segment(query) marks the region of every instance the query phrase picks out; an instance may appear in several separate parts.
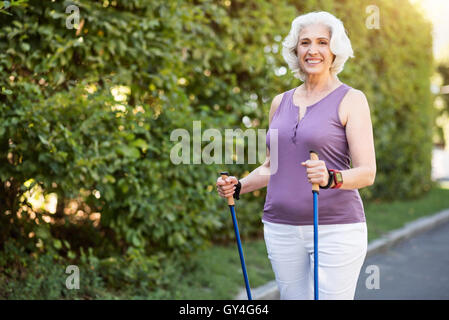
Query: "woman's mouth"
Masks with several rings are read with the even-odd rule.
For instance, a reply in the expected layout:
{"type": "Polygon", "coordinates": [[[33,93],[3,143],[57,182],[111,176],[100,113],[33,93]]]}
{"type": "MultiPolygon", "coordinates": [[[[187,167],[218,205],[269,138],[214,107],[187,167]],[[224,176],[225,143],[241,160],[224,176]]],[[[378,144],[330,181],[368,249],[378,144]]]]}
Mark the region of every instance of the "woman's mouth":
{"type": "Polygon", "coordinates": [[[306,59],[306,63],[313,66],[321,63],[323,61],[320,59],[306,59]]]}

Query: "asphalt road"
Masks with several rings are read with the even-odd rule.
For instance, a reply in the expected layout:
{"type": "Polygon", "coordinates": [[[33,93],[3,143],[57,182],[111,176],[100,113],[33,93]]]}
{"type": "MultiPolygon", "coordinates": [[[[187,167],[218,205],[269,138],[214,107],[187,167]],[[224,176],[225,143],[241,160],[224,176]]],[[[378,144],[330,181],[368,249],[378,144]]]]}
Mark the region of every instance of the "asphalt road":
{"type": "Polygon", "coordinates": [[[355,298],[359,300],[375,300],[382,299],[386,300],[449,299],[449,222],[426,232],[404,241],[384,252],[366,258],[359,277],[355,298]]]}

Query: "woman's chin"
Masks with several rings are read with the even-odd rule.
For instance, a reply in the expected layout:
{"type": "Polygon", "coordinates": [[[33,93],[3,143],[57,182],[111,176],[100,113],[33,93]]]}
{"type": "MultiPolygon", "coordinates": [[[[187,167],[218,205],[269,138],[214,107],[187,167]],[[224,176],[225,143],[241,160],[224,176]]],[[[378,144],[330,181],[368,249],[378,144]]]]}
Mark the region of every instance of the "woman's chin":
{"type": "Polygon", "coordinates": [[[324,73],[325,70],[322,68],[306,68],[305,70],[307,74],[311,75],[315,75],[324,73]]]}

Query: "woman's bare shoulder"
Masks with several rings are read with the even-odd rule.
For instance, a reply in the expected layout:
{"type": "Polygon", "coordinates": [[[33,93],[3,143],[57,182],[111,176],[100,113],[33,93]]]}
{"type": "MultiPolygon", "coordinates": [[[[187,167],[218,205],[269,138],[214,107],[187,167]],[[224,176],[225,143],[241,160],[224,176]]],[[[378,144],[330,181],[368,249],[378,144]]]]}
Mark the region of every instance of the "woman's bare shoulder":
{"type": "Polygon", "coordinates": [[[269,122],[271,123],[273,116],[280,105],[281,102],[284,95],[287,91],[282,93],[281,93],[275,96],[272,101],[269,114],[269,122]]]}
{"type": "Polygon", "coordinates": [[[353,88],[351,88],[347,93],[343,99],[341,103],[350,108],[350,109],[355,108],[359,108],[368,106],[368,102],[365,94],[361,90],[353,88]]]}
{"type": "Polygon", "coordinates": [[[364,93],[364,92],[358,89],[354,88],[351,87],[346,96],[348,96],[352,98],[358,98],[363,97],[367,98],[366,97],[364,93]]]}
{"type": "Polygon", "coordinates": [[[344,97],[341,102],[339,111],[340,119],[343,125],[346,125],[347,120],[349,115],[355,112],[359,112],[369,108],[368,102],[365,94],[360,89],[351,88],[344,97]]]}

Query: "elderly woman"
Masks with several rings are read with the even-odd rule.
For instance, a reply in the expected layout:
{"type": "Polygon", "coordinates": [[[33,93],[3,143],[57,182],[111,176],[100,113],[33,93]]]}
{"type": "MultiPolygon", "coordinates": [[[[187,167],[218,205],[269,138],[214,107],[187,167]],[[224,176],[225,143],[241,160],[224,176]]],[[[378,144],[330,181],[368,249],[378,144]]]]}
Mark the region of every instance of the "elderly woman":
{"type": "Polygon", "coordinates": [[[265,162],[240,181],[232,176],[223,181],[220,176],[217,180],[217,189],[220,197],[238,196],[268,186],[262,221],[264,225],[264,236],[268,254],[280,293],[281,299],[313,299],[313,210],[311,184],[319,184],[321,189],[319,207],[319,299],[353,299],[358,278],[367,251],[367,231],[363,204],[357,189],[369,186],[374,183],[376,171],[375,154],[369,105],[364,93],[340,81],[336,75],[342,71],[347,58],[353,57],[353,51],[342,22],[328,12],[313,12],[294,18],[290,32],[283,42],[283,56],[296,78],[302,79],[303,84],[274,97],[269,114],[269,130],[267,136],[267,157],[265,162]],[[270,148],[275,142],[278,147],[277,167],[276,173],[270,173],[270,148]],[[320,160],[310,160],[309,150],[317,151],[320,160]],[[270,133],[277,129],[277,141],[270,141],[270,133]]]}

